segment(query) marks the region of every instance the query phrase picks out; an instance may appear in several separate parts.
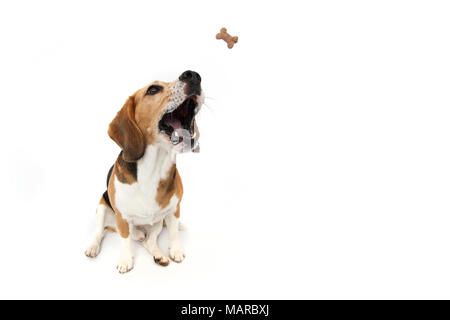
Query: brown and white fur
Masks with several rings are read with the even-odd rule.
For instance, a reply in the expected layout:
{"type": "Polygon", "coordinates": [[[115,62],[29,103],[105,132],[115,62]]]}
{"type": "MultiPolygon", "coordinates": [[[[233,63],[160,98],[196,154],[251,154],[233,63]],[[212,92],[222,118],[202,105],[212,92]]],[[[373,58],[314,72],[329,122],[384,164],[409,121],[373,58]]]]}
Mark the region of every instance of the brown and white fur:
{"type": "Polygon", "coordinates": [[[106,230],[119,233],[122,241],[117,268],[121,274],[130,271],[134,264],[132,240],[142,240],[145,248],[153,255],[155,262],[161,265],[169,265],[169,259],[158,246],[157,239],[165,222],[169,236],[169,257],[176,262],[181,262],[185,257],[178,235],[180,211],[180,203],[183,193],[183,188],[180,176],[176,166],[176,154],[188,150],[198,150],[198,129],[195,122],[195,116],[203,103],[204,96],[200,86],[201,79],[197,72],[186,71],[176,80],[169,83],[158,81],[140,89],[130,96],[109,126],[108,135],[119,145],[122,150],[108,175],[107,188],[101,199],[96,212],[96,228],[93,242],[85,252],[88,257],[96,257],[100,251],[102,241],[106,230]],[[190,138],[177,143],[172,142],[170,133],[177,127],[184,129],[190,134],[190,138]]]}

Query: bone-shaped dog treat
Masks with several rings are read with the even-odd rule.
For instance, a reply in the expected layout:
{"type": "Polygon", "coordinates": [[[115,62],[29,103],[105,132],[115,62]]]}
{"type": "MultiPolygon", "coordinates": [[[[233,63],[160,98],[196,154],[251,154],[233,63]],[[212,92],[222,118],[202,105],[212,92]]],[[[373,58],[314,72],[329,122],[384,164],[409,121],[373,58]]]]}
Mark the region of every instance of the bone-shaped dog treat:
{"type": "Polygon", "coordinates": [[[227,33],[227,29],[226,28],[222,28],[218,34],[216,35],[216,39],[221,39],[225,41],[226,42],[229,49],[233,48],[234,44],[238,42],[238,37],[236,36],[231,36],[231,35],[227,33]]]}

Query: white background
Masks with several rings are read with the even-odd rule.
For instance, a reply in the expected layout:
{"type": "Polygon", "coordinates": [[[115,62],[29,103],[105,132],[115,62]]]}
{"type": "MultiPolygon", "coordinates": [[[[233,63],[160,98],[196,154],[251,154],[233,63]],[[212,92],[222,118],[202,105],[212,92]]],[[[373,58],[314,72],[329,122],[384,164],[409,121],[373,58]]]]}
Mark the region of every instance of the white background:
{"type": "MultiPolygon", "coordinates": [[[[1,145],[0,298],[137,298],[154,299],[177,298],[361,298],[450,298],[450,200],[450,91],[450,5],[445,1],[144,1],[3,1],[0,5],[0,127],[1,145]],[[107,234],[99,257],[90,261],[83,253],[92,239],[96,204],[105,189],[106,174],[120,150],[107,135],[108,124],[130,94],[154,80],[172,81],[188,68],[200,72],[208,103],[199,115],[201,153],[178,156],[178,165],[185,189],[180,219],[190,228],[181,234],[187,257],[182,264],[171,263],[166,269],[155,264],[149,254],[136,242],[135,270],[121,276],[114,267],[118,258],[119,235],[107,234]],[[214,36],[223,25],[240,40],[231,51],[214,36]]],[[[164,231],[159,242],[167,253],[167,235],[164,231]]]]}

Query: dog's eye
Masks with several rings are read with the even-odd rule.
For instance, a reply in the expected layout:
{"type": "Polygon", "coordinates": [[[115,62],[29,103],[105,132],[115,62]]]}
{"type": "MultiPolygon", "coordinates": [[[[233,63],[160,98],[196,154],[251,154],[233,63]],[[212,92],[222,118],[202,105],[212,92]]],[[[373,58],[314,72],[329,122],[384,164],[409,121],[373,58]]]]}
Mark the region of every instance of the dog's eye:
{"type": "Polygon", "coordinates": [[[146,93],[146,95],[154,95],[161,91],[162,91],[163,88],[161,86],[155,85],[153,85],[149,87],[146,93]]]}

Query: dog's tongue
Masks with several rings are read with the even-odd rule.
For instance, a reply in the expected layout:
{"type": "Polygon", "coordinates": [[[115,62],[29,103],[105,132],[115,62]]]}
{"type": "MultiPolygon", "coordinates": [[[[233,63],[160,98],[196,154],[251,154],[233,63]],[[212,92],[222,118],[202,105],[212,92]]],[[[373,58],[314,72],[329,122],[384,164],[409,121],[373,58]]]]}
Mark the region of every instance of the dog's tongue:
{"type": "Polygon", "coordinates": [[[176,118],[172,118],[168,120],[167,123],[168,124],[174,129],[176,130],[177,129],[181,128],[182,126],[181,122],[177,119],[176,118]]]}

